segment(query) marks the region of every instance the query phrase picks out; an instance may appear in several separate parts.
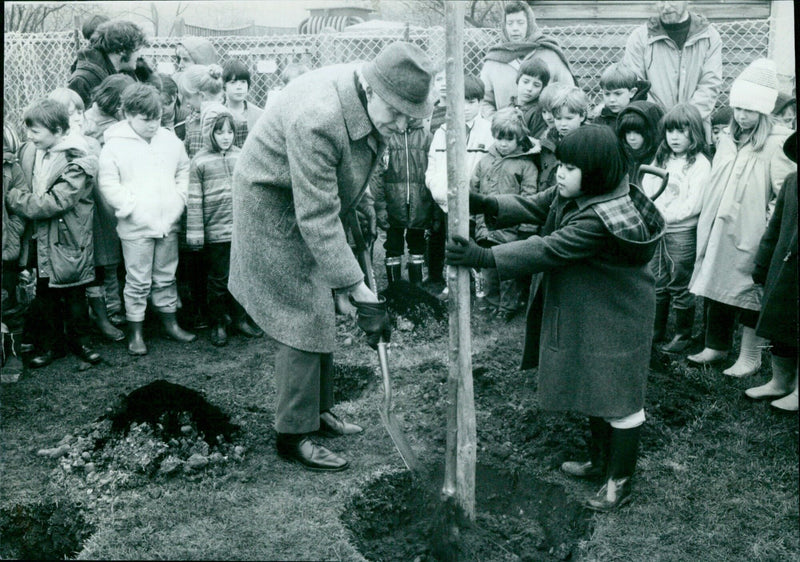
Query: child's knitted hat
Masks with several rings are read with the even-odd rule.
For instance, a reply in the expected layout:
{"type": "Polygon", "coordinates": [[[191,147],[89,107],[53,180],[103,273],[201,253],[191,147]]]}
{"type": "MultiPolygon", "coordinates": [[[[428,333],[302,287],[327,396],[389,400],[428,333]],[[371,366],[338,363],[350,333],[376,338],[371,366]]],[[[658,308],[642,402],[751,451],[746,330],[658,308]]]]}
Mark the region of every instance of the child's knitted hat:
{"type": "Polygon", "coordinates": [[[778,94],[778,87],[776,67],[775,62],[768,59],[762,58],[754,61],[739,75],[733,83],[730,94],[730,106],[737,108],[754,111],[767,115],[772,113],[778,94]]]}

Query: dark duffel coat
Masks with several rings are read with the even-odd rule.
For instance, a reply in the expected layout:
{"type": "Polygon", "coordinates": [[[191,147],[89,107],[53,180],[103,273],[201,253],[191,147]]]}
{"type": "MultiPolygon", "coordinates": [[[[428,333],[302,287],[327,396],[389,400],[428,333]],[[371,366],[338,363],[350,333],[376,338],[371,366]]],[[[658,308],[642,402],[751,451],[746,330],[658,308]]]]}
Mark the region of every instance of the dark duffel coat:
{"type": "Polygon", "coordinates": [[[498,271],[505,278],[543,272],[529,311],[522,368],[538,367],[538,392],[541,406],[547,410],[576,412],[589,416],[616,418],[628,416],[643,408],[655,312],[655,286],[648,263],[665,228],[665,222],[651,201],[638,189],[627,184],[627,177],[609,194],[565,199],[558,197],[556,186],[529,198],[511,195],[497,197],[499,204],[498,227],[525,222],[543,225],[539,235],[492,248],[498,271]]]}
{"type": "Polygon", "coordinates": [[[354,64],[325,67],[305,74],[292,81],[266,110],[245,142],[234,173],[233,188],[233,221],[229,290],[265,332],[283,344],[308,352],[331,353],[335,347],[335,310],[332,290],[351,287],[362,281],[364,276],[346,238],[342,215],[351,210],[366,186],[383,146],[358,95],[354,64]]]}
{"type": "Polygon", "coordinates": [[[796,171],[787,177],[777,199],[773,215],[761,240],[755,259],[754,281],[764,284],[764,294],[761,311],[756,329],[758,335],[790,347],[797,347],[798,333],[798,212],[797,174],[796,171]]]}

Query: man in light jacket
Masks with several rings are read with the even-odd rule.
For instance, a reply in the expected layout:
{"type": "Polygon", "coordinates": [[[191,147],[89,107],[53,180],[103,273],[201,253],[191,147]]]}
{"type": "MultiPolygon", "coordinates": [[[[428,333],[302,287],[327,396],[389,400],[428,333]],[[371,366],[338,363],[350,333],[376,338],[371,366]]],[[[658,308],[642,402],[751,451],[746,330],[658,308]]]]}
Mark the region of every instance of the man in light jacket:
{"type": "Polygon", "coordinates": [[[666,112],[677,104],[686,102],[695,105],[703,117],[706,126],[707,140],[710,140],[710,118],[723,84],[722,80],[721,37],[714,27],[703,15],[688,12],[688,1],[656,1],[658,14],[634,30],[628,38],[621,64],[633,70],[639,77],[651,83],[648,100],[661,105],[666,112]]]}
{"type": "Polygon", "coordinates": [[[384,302],[364,282],[364,274],[348,242],[346,228],[367,187],[367,183],[384,150],[383,138],[405,130],[410,118],[425,119],[432,111],[429,95],[433,74],[431,61],[417,46],[402,42],[389,43],[371,62],[327,66],[301,75],[287,85],[268,106],[244,144],[233,177],[233,228],[231,246],[229,290],[262,329],[278,343],[275,359],[277,453],[283,458],[315,471],[336,471],[348,468],[347,460],[310,440],[313,432],[337,436],[359,433],[363,429],[333,415],[333,352],[335,345],[335,302],[351,300],[356,308],[358,325],[366,332],[368,344],[376,348],[380,338],[389,338],[389,324],[384,302]]]}

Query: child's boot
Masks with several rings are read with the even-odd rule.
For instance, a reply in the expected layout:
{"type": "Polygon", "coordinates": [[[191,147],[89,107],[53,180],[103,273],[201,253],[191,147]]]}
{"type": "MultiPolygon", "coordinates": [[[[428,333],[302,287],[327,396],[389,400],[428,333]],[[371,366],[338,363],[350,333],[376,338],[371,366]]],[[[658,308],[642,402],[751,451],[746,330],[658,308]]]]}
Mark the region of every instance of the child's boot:
{"type": "Polygon", "coordinates": [[[225,324],[220,322],[213,325],[211,330],[210,337],[211,344],[217,347],[221,347],[227,345],[228,341],[228,337],[226,329],[225,324]]]}
{"type": "Polygon", "coordinates": [[[723,360],[727,357],[727,351],[716,350],[711,348],[706,347],[700,352],[696,354],[690,355],[686,359],[693,364],[703,365],[716,362],[723,360]]]}
{"type": "Polygon", "coordinates": [[[606,512],[614,510],[629,502],[631,498],[632,480],[636,465],[641,426],[625,429],[611,428],[610,438],[607,481],[594,497],[589,498],[586,503],[587,508],[597,511],[606,512]]]}
{"type": "Polygon", "coordinates": [[[653,344],[660,343],[666,340],[665,339],[666,331],[669,313],[669,300],[665,300],[656,302],[656,310],[653,333],[653,344]]]}
{"type": "Polygon", "coordinates": [[[179,342],[188,343],[194,341],[197,337],[195,334],[185,331],[177,324],[176,313],[159,311],[163,327],[168,337],[179,342]]]}
{"type": "Polygon", "coordinates": [[[695,309],[693,307],[688,309],[675,309],[675,322],[676,328],[674,338],[668,343],[662,347],[662,351],[666,353],[679,353],[684,351],[692,344],[692,330],[694,321],[695,309]]]}
{"type": "Polygon", "coordinates": [[[125,338],[125,334],[111,323],[108,317],[105,298],[101,296],[99,297],[88,297],[88,301],[90,308],[94,315],[93,320],[100,331],[105,338],[112,341],[121,341],[125,338]]]}
{"type": "Polygon", "coordinates": [[[785,411],[794,412],[798,412],[798,381],[797,358],[792,358],[792,369],[794,374],[793,383],[794,390],[786,396],[775,401],[771,402],[771,406],[777,409],[785,411]]]}
{"type": "Polygon", "coordinates": [[[780,357],[772,355],[771,359],[772,365],[772,377],[770,381],[763,385],[750,388],[745,391],[746,396],[754,400],[781,397],[791,393],[796,386],[794,379],[796,375],[797,364],[795,358],[787,357],[780,357]]]}
{"type": "Polygon", "coordinates": [[[140,321],[136,322],[132,321],[127,321],[128,329],[128,338],[127,342],[128,352],[131,355],[146,355],[148,351],[144,341],[143,334],[144,321],[140,321]]]}
{"type": "Polygon", "coordinates": [[[577,461],[570,461],[564,462],[561,466],[561,470],[568,475],[580,478],[593,479],[599,479],[605,476],[607,467],[609,440],[611,430],[611,426],[603,418],[595,417],[590,417],[589,421],[591,436],[589,443],[589,460],[585,462],[577,461]]]}
{"type": "Polygon", "coordinates": [[[422,285],[423,273],[424,255],[411,254],[409,258],[408,271],[409,269],[409,280],[412,285],[422,285]]]}
{"type": "Polygon", "coordinates": [[[724,370],[723,374],[738,378],[752,375],[757,372],[761,365],[761,359],[762,349],[766,343],[766,339],[758,336],[754,333],[756,329],[744,326],[742,332],[742,338],[738,360],[730,367],[724,370]]]}
{"type": "Polygon", "coordinates": [[[388,285],[391,286],[401,279],[402,273],[401,257],[397,256],[395,257],[386,257],[385,262],[388,285]]]}

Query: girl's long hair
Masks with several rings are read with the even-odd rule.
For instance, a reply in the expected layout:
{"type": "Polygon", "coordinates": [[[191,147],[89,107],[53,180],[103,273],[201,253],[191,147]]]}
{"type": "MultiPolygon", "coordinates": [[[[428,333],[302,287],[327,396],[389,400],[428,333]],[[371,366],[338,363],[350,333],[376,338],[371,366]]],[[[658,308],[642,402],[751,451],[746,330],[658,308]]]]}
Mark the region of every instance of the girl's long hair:
{"type": "Polygon", "coordinates": [[[687,130],[690,143],[686,151],[687,167],[694,164],[698,153],[708,155],[708,149],[705,139],[705,134],[702,117],[699,111],[694,105],[687,103],[682,103],[677,105],[664,115],[659,124],[660,143],[655,156],[655,164],[662,168],[673,153],[666,141],[666,132],[674,130],[687,130]]]}
{"type": "Polygon", "coordinates": [[[776,121],[775,116],[759,113],[759,117],[757,123],[752,129],[745,131],[738,123],[732,114],[730,125],[730,133],[731,137],[736,144],[741,147],[748,143],[752,143],[754,151],[758,152],[763,149],[776,121]]]}

